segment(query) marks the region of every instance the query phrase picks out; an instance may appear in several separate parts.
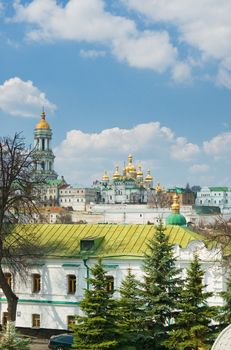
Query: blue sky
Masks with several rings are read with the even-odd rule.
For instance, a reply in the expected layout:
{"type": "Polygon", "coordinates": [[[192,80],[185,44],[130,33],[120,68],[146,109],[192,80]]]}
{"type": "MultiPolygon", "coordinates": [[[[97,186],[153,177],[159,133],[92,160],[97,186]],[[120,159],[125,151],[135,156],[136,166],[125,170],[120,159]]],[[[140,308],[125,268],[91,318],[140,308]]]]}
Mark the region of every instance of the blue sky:
{"type": "Polygon", "coordinates": [[[112,175],[114,167],[118,163],[121,169],[129,153],[133,154],[135,164],[141,164],[144,170],[151,169],[155,184],[158,180],[165,186],[184,185],[188,182],[192,185],[231,185],[230,165],[231,129],[231,5],[230,0],[122,0],[27,0],[8,1],[0,0],[0,114],[1,136],[12,135],[17,131],[22,131],[28,143],[33,143],[33,129],[39,119],[43,105],[47,114],[47,119],[53,130],[53,145],[56,156],[55,167],[58,173],[65,176],[70,183],[89,184],[106,170],[112,175]]]}

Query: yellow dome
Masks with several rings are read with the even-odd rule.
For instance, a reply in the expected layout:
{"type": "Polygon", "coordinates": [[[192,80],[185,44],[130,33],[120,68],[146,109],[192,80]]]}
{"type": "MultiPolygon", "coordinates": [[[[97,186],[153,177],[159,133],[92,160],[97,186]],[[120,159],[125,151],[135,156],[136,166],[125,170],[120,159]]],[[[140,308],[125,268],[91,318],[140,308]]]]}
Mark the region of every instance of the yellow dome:
{"type": "Polygon", "coordinates": [[[149,169],[147,172],[146,178],[145,176],[145,181],[152,181],[153,180],[153,176],[152,178],[151,173],[149,169]]]}
{"type": "Polygon", "coordinates": [[[103,176],[102,179],[104,181],[109,181],[109,176],[107,172],[108,171],[105,171],[103,176]]]}
{"type": "Polygon", "coordinates": [[[137,173],[137,177],[139,178],[143,177],[143,173],[141,169],[141,165],[140,167],[139,165],[137,173]]]}
{"type": "Polygon", "coordinates": [[[131,173],[136,174],[136,168],[133,164],[132,162],[133,158],[131,154],[129,154],[128,157],[128,164],[125,169],[126,169],[127,176],[128,175],[131,173]]]}
{"type": "Polygon", "coordinates": [[[115,173],[114,172],[112,179],[113,177],[113,180],[120,178],[119,168],[117,164],[116,168],[115,173]]]}
{"type": "Polygon", "coordinates": [[[44,111],[43,111],[41,115],[41,119],[39,123],[36,125],[36,129],[50,129],[50,127],[45,118],[46,115],[44,111]]]}

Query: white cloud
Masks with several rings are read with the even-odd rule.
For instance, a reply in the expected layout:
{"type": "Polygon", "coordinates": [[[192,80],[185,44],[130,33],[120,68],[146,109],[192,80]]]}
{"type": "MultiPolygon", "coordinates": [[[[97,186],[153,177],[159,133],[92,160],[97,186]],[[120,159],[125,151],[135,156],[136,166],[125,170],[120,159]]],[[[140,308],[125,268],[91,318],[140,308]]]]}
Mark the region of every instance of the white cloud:
{"type": "MultiPolygon", "coordinates": [[[[100,179],[105,169],[109,170],[110,175],[112,175],[116,164],[119,163],[121,172],[123,165],[123,161],[127,162],[127,157],[129,153],[133,154],[135,158],[134,162],[136,165],[140,162],[144,169],[151,167],[155,182],[157,178],[162,182],[164,178],[169,180],[169,170],[175,168],[182,169],[182,174],[188,173],[188,168],[182,160],[187,160],[197,155],[199,151],[199,147],[188,142],[183,138],[177,138],[172,130],[166,127],[161,126],[159,122],[151,122],[144,124],[140,124],[130,129],[122,129],[118,128],[106,129],[98,133],[85,133],[80,130],[72,130],[67,133],[66,137],[59,146],[55,149],[56,159],[56,167],[59,173],[65,175],[70,183],[78,182],[91,184],[96,178],[100,179]],[[172,153],[175,146],[174,159],[172,153]],[[181,148],[182,152],[180,155],[178,148],[181,148]],[[162,171],[163,173],[162,177],[159,176],[162,171]]],[[[171,177],[174,184],[179,183],[179,179],[171,177]]]]}
{"type": "Polygon", "coordinates": [[[176,66],[173,66],[172,73],[172,77],[174,81],[179,82],[183,82],[191,80],[191,68],[189,64],[181,62],[178,63],[174,65],[176,66]]]}
{"type": "MultiPolygon", "coordinates": [[[[144,16],[152,23],[171,24],[175,26],[177,30],[177,36],[178,42],[183,42],[198,50],[197,53],[201,53],[201,62],[205,61],[210,58],[214,59],[223,64],[226,60],[231,58],[231,23],[230,18],[231,8],[231,4],[230,0],[171,0],[122,0],[129,8],[144,16]]],[[[224,81],[224,86],[230,88],[230,79],[223,75],[224,81]]],[[[220,75],[220,84],[222,79],[220,75]]]]}
{"type": "Polygon", "coordinates": [[[49,101],[46,97],[45,93],[40,91],[36,86],[34,86],[32,80],[24,81],[17,77],[15,77],[5,81],[0,87],[0,109],[5,112],[11,115],[18,116],[29,117],[33,117],[41,112],[42,107],[52,112],[56,109],[56,106],[49,101]]]}
{"type": "Polygon", "coordinates": [[[205,141],[203,145],[204,151],[208,154],[213,156],[216,158],[223,158],[227,157],[230,158],[231,140],[231,132],[225,132],[227,133],[223,133],[216,136],[210,140],[209,141],[205,141]]]}
{"type": "Polygon", "coordinates": [[[106,55],[106,51],[98,50],[87,50],[81,49],[80,52],[80,56],[86,58],[93,58],[102,57],[106,55]]]}
{"type": "Polygon", "coordinates": [[[194,164],[189,168],[191,169],[189,169],[191,173],[198,174],[207,172],[209,170],[209,166],[206,164],[194,164]]]}
{"type": "Polygon", "coordinates": [[[188,161],[192,159],[197,155],[199,154],[200,150],[198,145],[190,143],[188,143],[186,138],[182,137],[178,137],[176,140],[175,144],[171,146],[171,154],[172,158],[179,160],[186,161],[188,161]]]}
{"type": "MultiPolygon", "coordinates": [[[[64,6],[53,0],[34,0],[26,4],[22,4],[20,0],[14,0],[15,16],[12,21],[21,22],[25,22],[31,24],[27,33],[27,39],[41,41],[67,40],[84,41],[90,43],[99,43],[108,47],[118,60],[126,62],[132,67],[150,69],[159,72],[163,72],[170,68],[173,68],[173,78],[177,81],[183,81],[185,77],[188,78],[189,70],[185,65],[179,61],[177,48],[172,44],[168,32],[161,30],[155,30],[139,31],[134,20],[113,14],[106,10],[105,6],[106,2],[102,0],[69,0],[64,6]]],[[[85,57],[96,57],[95,50],[86,51],[82,50],[80,54],[85,57]]]]}
{"type": "Polygon", "coordinates": [[[143,68],[148,68],[153,69],[159,72],[163,72],[164,71],[175,63],[177,55],[177,50],[171,45],[169,37],[167,32],[156,32],[146,31],[134,37],[129,39],[125,38],[122,40],[115,40],[113,44],[115,54],[120,60],[124,60],[128,62],[130,66],[134,67],[143,68]]]}

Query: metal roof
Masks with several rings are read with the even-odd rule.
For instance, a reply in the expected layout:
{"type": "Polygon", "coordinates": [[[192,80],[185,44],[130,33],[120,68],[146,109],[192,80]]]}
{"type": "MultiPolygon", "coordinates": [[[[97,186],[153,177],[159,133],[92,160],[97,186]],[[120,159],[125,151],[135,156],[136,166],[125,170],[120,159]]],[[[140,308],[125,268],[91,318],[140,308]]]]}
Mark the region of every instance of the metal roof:
{"type": "MultiPolygon", "coordinates": [[[[146,225],[136,224],[127,225],[105,224],[34,224],[28,225],[16,225],[15,229],[18,234],[29,235],[33,236],[33,241],[40,243],[46,252],[46,257],[82,257],[82,253],[80,250],[80,240],[89,238],[94,239],[101,238],[100,243],[93,251],[89,252],[88,256],[97,257],[115,257],[120,258],[125,257],[138,257],[142,258],[147,248],[147,242],[152,238],[156,231],[156,226],[145,224],[146,225]]],[[[169,236],[169,241],[174,245],[178,245],[183,248],[186,248],[190,242],[205,240],[202,236],[184,227],[170,225],[166,227],[165,233],[169,236]]]]}

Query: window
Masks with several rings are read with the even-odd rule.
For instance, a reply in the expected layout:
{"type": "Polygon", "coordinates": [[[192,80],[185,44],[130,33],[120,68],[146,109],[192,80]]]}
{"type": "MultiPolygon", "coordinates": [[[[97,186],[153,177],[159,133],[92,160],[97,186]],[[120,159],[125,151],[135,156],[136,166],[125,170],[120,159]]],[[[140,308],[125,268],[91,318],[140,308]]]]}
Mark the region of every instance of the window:
{"type": "Polygon", "coordinates": [[[33,293],[37,293],[40,292],[41,286],[41,278],[40,274],[33,274],[32,277],[32,291],[33,293]]]}
{"type": "Polygon", "coordinates": [[[74,275],[68,275],[68,294],[75,294],[76,290],[76,276],[74,275]]]}
{"type": "Polygon", "coordinates": [[[11,273],[4,273],[4,276],[9,286],[11,287],[12,283],[12,278],[11,273]]]}
{"type": "Polygon", "coordinates": [[[32,314],[32,327],[36,328],[40,328],[40,314],[32,314]]]}
{"type": "Polygon", "coordinates": [[[107,292],[113,293],[114,291],[114,277],[109,275],[110,276],[106,276],[107,280],[107,287],[106,285],[107,292]]]}
{"type": "Polygon", "coordinates": [[[68,329],[70,326],[75,324],[75,316],[73,315],[68,315],[67,318],[67,325],[68,329]]]}

